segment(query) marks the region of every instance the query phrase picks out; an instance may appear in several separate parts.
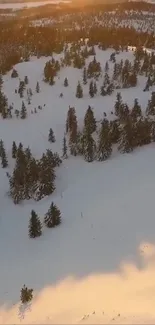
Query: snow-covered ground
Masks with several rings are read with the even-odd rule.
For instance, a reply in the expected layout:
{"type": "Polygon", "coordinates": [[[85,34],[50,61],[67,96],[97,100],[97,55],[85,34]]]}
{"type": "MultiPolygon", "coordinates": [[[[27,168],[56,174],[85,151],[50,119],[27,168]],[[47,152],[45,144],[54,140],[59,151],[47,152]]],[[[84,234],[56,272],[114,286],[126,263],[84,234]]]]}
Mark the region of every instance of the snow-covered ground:
{"type": "MultiPolygon", "coordinates": [[[[139,32],[155,33],[155,26],[154,22],[155,18],[155,12],[148,11],[143,11],[125,10],[121,15],[119,9],[109,12],[100,12],[97,16],[96,12],[91,13],[91,20],[89,15],[85,11],[81,12],[75,16],[75,15],[71,13],[57,17],[56,25],[65,25],[65,28],[72,29],[70,28],[80,29],[84,27],[90,28],[92,25],[96,24],[96,26],[108,27],[110,28],[114,26],[118,28],[129,28],[134,29],[139,32]],[[76,20],[78,16],[79,20],[76,20]]],[[[43,26],[56,23],[52,16],[47,18],[32,20],[31,24],[35,26],[43,26]]]]}
{"type": "MultiPolygon", "coordinates": [[[[100,162],[86,163],[81,157],[70,157],[57,169],[56,190],[53,195],[38,202],[26,201],[16,207],[7,196],[8,182],[5,169],[0,168],[0,324],[39,324],[70,323],[74,324],[99,323],[121,323],[125,324],[138,323],[155,323],[154,297],[155,293],[155,230],[154,203],[155,181],[154,177],[155,163],[155,143],[127,155],[115,154],[107,162],[100,162]],[[28,226],[31,210],[35,210],[42,220],[50,205],[52,200],[57,204],[62,213],[62,223],[57,229],[51,230],[44,229],[43,234],[39,239],[30,240],[28,236],[28,226]],[[20,319],[20,290],[24,283],[35,290],[35,297],[29,310],[20,319]]],[[[78,80],[82,80],[82,70],[70,68],[64,68],[60,72],[55,85],[51,87],[43,82],[43,72],[44,64],[50,58],[32,58],[30,62],[22,63],[15,66],[22,80],[26,74],[29,79],[29,85],[34,93],[31,105],[27,106],[29,110],[28,118],[24,120],[19,119],[4,120],[0,119],[0,139],[3,139],[9,160],[9,167],[6,171],[11,171],[13,164],[11,157],[12,141],[22,142],[24,146],[30,146],[34,155],[39,156],[48,148],[61,153],[67,111],[69,105],[75,106],[79,126],[82,125],[83,118],[89,104],[94,107],[94,113],[97,120],[103,119],[103,112],[107,112],[108,119],[115,102],[116,92],[111,96],[103,97],[97,96],[91,100],[88,94],[88,85],[84,86],[84,99],[76,99],[75,93],[78,80]],[[56,143],[49,145],[48,138],[49,127],[53,128],[56,138],[56,143]],[[45,103],[47,107],[35,114],[31,114],[31,109],[45,103]],[[41,90],[40,94],[35,94],[36,81],[39,81],[41,90]],[[63,81],[67,75],[70,87],[64,88],[63,81]],[[58,97],[61,92],[65,95],[62,99],[58,97]]],[[[144,111],[151,93],[142,91],[147,80],[141,76],[137,87],[122,91],[122,98],[131,106],[137,97],[144,111]]],[[[21,108],[22,99],[14,92],[19,83],[19,79],[10,79],[11,71],[4,78],[4,91],[7,95],[10,103],[14,103],[14,108],[21,108]]],[[[112,50],[102,51],[97,50],[97,58],[101,63],[103,68],[112,50]]],[[[133,52],[127,52],[117,55],[118,62],[122,57],[133,60],[133,52]]]]}

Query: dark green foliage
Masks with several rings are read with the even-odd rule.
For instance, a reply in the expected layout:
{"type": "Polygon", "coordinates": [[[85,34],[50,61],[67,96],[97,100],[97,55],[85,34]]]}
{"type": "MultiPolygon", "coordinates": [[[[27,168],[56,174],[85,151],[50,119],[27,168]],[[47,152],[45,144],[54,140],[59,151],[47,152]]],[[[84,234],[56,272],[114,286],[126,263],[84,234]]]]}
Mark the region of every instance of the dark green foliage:
{"type": "Polygon", "coordinates": [[[119,122],[116,120],[112,121],[110,121],[110,135],[112,144],[116,144],[118,142],[120,134],[119,126],[119,122]]]}
{"type": "Polygon", "coordinates": [[[54,143],[55,141],[55,136],[53,131],[51,127],[49,131],[48,141],[54,143]]]}
{"type": "Polygon", "coordinates": [[[134,131],[134,127],[130,118],[128,118],[120,131],[119,148],[120,152],[124,153],[128,153],[132,152],[135,146],[134,131]]]}
{"type": "Polygon", "coordinates": [[[22,106],[20,114],[21,119],[25,119],[27,116],[27,112],[26,107],[24,102],[22,100],[22,106]]]}
{"type": "Polygon", "coordinates": [[[84,119],[84,127],[88,132],[88,133],[92,134],[96,129],[96,122],[92,108],[89,106],[86,112],[84,119]]]}
{"type": "Polygon", "coordinates": [[[97,153],[97,157],[99,161],[103,161],[109,158],[112,152],[112,146],[110,130],[109,123],[107,119],[104,119],[102,123],[101,128],[99,135],[98,144],[97,153]]]}
{"type": "Polygon", "coordinates": [[[32,198],[38,201],[39,200],[48,195],[52,194],[55,189],[55,172],[54,168],[60,165],[62,161],[57,153],[51,153],[53,151],[47,150],[46,154],[43,154],[41,160],[35,160],[32,155],[29,147],[24,150],[22,144],[20,143],[16,153],[16,160],[15,167],[11,176],[8,175],[10,187],[10,195],[12,198],[14,203],[17,204],[23,200],[32,198]]]}
{"type": "Polygon", "coordinates": [[[40,93],[40,87],[39,82],[37,82],[36,87],[36,92],[39,93],[40,93]]]}
{"type": "Polygon", "coordinates": [[[77,86],[76,93],[76,97],[78,98],[82,98],[83,96],[83,90],[81,85],[79,81],[77,86]]]}
{"type": "Polygon", "coordinates": [[[131,116],[133,119],[137,119],[137,118],[142,116],[141,106],[139,105],[138,100],[139,99],[135,99],[133,108],[131,112],[131,116]]]}
{"type": "Polygon", "coordinates": [[[25,304],[29,302],[33,299],[33,289],[29,289],[24,285],[21,290],[21,294],[20,297],[22,304],[25,304]]]}
{"type": "Polygon", "coordinates": [[[32,238],[40,237],[42,234],[42,226],[40,220],[38,216],[34,210],[32,210],[31,213],[31,215],[29,223],[29,237],[32,238]]]}
{"type": "Polygon", "coordinates": [[[16,158],[17,148],[15,141],[13,141],[12,148],[12,158],[16,159],[14,158],[16,158]]]}
{"type": "Polygon", "coordinates": [[[68,85],[68,79],[66,77],[64,80],[64,87],[68,87],[69,83],[68,85]]]}
{"type": "Polygon", "coordinates": [[[19,85],[18,92],[20,96],[20,98],[23,98],[25,87],[25,82],[24,81],[20,81],[19,85]]]}
{"type": "Polygon", "coordinates": [[[11,74],[11,78],[17,78],[18,77],[18,73],[16,69],[13,69],[12,73],[11,74]]]}
{"type": "Polygon", "coordinates": [[[118,118],[119,117],[121,116],[122,102],[122,98],[121,93],[117,93],[116,102],[114,107],[115,109],[115,114],[118,118]]]}
{"type": "Polygon", "coordinates": [[[96,148],[95,142],[89,130],[85,129],[82,140],[83,143],[82,143],[84,159],[88,162],[92,162],[95,158],[96,148]]]}
{"type": "Polygon", "coordinates": [[[91,98],[93,98],[95,94],[94,91],[94,84],[92,80],[91,79],[89,86],[89,94],[91,98]]]}
{"type": "Polygon", "coordinates": [[[86,85],[87,83],[87,72],[86,67],[84,67],[83,74],[83,84],[86,85]]]}
{"type": "Polygon", "coordinates": [[[61,213],[57,206],[52,202],[52,203],[48,211],[45,216],[44,221],[45,225],[49,228],[52,228],[56,226],[60,225],[61,221],[61,213]]]}
{"type": "Polygon", "coordinates": [[[25,76],[24,81],[25,85],[28,85],[29,81],[27,76],[25,76]]]}
{"type": "Polygon", "coordinates": [[[1,139],[0,144],[0,150],[1,164],[2,168],[6,168],[8,165],[7,157],[6,154],[3,141],[1,139]]]}
{"type": "Polygon", "coordinates": [[[67,146],[66,142],[66,138],[64,135],[63,142],[63,147],[62,152],[62,156],[65,160],[68,156],[67,153],[67,146]]]}

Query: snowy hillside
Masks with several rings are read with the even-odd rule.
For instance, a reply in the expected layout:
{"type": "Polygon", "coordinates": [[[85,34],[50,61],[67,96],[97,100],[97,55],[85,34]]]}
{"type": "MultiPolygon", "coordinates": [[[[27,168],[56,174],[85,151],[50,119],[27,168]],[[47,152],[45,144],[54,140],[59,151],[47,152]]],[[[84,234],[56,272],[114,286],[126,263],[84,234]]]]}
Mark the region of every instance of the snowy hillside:
{"type": "MultiPolygon", "coordinates": [[[[52,86],[44,82],[44,66],[52,57],[31,57],[29,62],[18,63],[14,68],[18,74],[18,78],[11,78],[12,70],[3,77],[3,90],[8,99],[8,104],[12,106],[12,118],[0,119],[0,138],[4,143],[8,160],[8,167],[4,169],[0,167],[0,324],[37,324],[72,323],[77,324],[110,323],[153,323],[155,319],[154,298],[155,282],[154,278],[155,264],[155,234],[154,201],[155,183],[154,179],[155,153],[155,143],[136,148],[132,153],[122,155],[114,146],[111,157],[105,161],[86,162],[83,157],[70,155],[68,150],[68,159],[63,159],[62,164],[56,168],[56,189],[52,195],[48,196],[37,202],[32,199],[23,201],[16,206],[8,195],[9,183],[6,172],[12,173],[15,163],[12,157],[12,144],[14,140],[18,146],[21,141],[24,148],[29,146],[35,158],[39,159],[46,149],[50,149],[62,156],[63,140],[67,114],[69,106],[75,107],[79,131],[83,130],[84,118],[89,105],[91,105],[98,126],[106,114],[108,121],[115,119],[114,110],[117,92],[121,93],[123,102],[132,109],[136,97],[144,114],[152,93],[155,89],[155,85],[150,86],[148,91],[144,91],[148,77],[143,72],[138,77],[137,86],[124,89],[115,89],[111,95],[101,96],[100,89],[103,83],[105,64],[109,62],[109,78],[113,76],[114,63],[110,60],[113,49],[102,50],[95,46],[96,59],[101,65],[101,74],[97,81],[98,93],[91,99],[89,93],[89,82],[83,86],[83,70],[71,67],[62,67],[55,78],[55,84],[52,86]],[[28,228],[31,211],[35,209],[42,223],[52,201],[59,207],[62,217],[62,223],[56,229],[47,229],[44,225],[42,237],[30,239],[28,235],[28,228]],[[28,309],[24,313],[20,303],[20,290],[24,284],[30,288],[34,288],[34,298],[28,309]],[[22,99],[16,91],[19,86],[19,82],[28,76],[28,82],[22,99]],[[20,110],[23,101],[27,109],[27,119],[17,118],[15,110],[20,110]],[[82,84],[83,92],[83,98],[76,98],[76,90],[78,81],[82,84]],[[55,143],[50,143],[47,138],[51,127],[56,139],[55,143]],[[29,105],[27,91],[30,87],[33,94],[29,105]],[[64,80],[67,76],[69,86],[64,88],[64,80]],[[40,92],[36,92],[37,81],[40,87],[40,92]],[[43,109],[38,109],[39,104],[43,109]]],[[[128,59],[133,65],[134,59],[134,52],[130,49],[116,54],[116,62],[128,59]]],[[[61,61],[65,54],[54,55],[54,59],[61,61]]],[[[93,55],[86,58],[86,68],[93,59],[93,55]]]]}

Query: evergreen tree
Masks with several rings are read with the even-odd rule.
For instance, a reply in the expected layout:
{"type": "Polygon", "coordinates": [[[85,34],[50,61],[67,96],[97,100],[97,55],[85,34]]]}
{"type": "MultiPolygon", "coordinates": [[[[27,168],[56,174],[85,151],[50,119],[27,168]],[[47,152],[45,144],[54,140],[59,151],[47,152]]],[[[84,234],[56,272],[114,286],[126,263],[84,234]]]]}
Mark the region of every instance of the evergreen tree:
{"type": "Polygon", "coordinates": [[[135,99],[134,101],[134,105],[132,110],[131,113],[131,117],[134,119],[138,119],[136,118],[142,116],[141,106],[139,105],[138,100],[139,99],[135,99]]]}
{"type": "Polygon", "coordinates": [[[114,109],[115,107],[115,115],[119,117],[121,115],[122,103],[122,98],[121,93],[117,93],[116,101],[115,105],[114,109]]]}
{"type": "Polygon", "coordinates": [[[1,164],[3,168],[5,168],[9,165],[8,164],[7,158],[4,146],[1,152],[1,164]]]}
{"type": "Polygon", "coordinates": [[[87,72],[86,67],[84,67],[83,74],[83,84],[86,85],[87,83],[87,72]]]}
{"type": "Polygon", "coordinates": [[[29,82],[28,78],[29,77],[25,76],[24,81],[24,82],[26,86],[29,82]]]}
{"type": "Polygon", "coordinates": [[[57,206],[52,202],[52,203],[48,211],[45,216],[44,221],[45,225],[49,228],[52,228],[59,225],[61,222],[61,213],[57,206]]]}
{"type": "Polygon", "coordinates": [[[66,77],[64,80],[64,87],[68,87],[68,79],[66,77]]]}
{"type": "Polygon", "coordinates": [[[3,140],[0,140],[0,156],[2,159],[2,155],[4,150],[4,144],[3,140]]]}
{"type": "Polygon", "coordinates": [[[99,161],[103,161],[109,158],[112,152],[112,147],[110,131],[109,123],[107,119],[104,119],[102,123],[102,124],[99,136],[98,143],[98,148],[97,153],[98,159],[99,161]]]}
{"type": "Polygon", "coordinates": [[[11,74],[11,78],[17,78],[18,77],[18,73],[17,70],[13,69],[12,73],[11,74]]]}
{"type": "Polygon", "coordinates": [[[108,60],[105,65],[105,72],[106,74],[109,70],[109,67],[108,60]]]}
{"type": "Polygon", "coordinates": [[[20,96],[20,98],[23,98],[25,88],[25,84],[24,81],[20,81],[19,85],[18,92],[20,96]]]}
{"type": "Polygon", "coordinates": [[[55,136],[53,131],[51,127],[49,131],[48,141],[54,143],[55,141],[55,136]]]}
{"type": "Polygon", "coordinates": [[[97,92],[97,86],[95,81],[93,87],[94,85],[94,93],[96,96],[97,92]]]}
{"type": "Polygon", "coordinates": [[[48,196],[54,192],[55,188],[55,172],[53,166],[49,163],[49,159],[48,158],[44,153],[39,163],[39,183],[37,193],[37,200],[39,200],[46,196],[48,196]]]}
{"type": "Polygon", "coordinates": [[[12,148],[12,158],[16,159],[14,158],[16,158],[17,148],[15,141],[13,141],[12,148]]]}
{"type": "Polygon", "coordinates": [[[29,302],[33,299],[33,289],[29,289],[24,285],[21,290],[21,294],[20,297],[22,304],[25,304],[29,302]]]}
{"type": "Polygon", "coordinates": [[[95,142],[89,130],[85,129],[84,131],[83,140],[83,150],[84,158],[87,162],[91,162],[93,161],[95,157],[95,153],[96,149],[95,142]]]}
{"type": "Polygon", "coordinates": [[[39,82],[37,82],[36,87],[36,92],[39,93],[40,93],[40,87],[39,82]]]}
{"type": "Polygon", "coordinates": [[[94,86],[93,81],[90,81],[89,90],[89,94],[92,99],[94,96],[94,86]]]}
{"type": "Polygon", "coordinates": [[[76,97],[78,98],[82,98],[83,96],[83,90],[81,86],[80,82],[78,82],[76,93],[76,97]]]}
{"type": "Polygon", "coordinates": [[[63,142],[63,152],[62,156],[65,160],[68,156],[67,153],[67,146],[66,142],[66,138],[64,135],[63,142]]]}
{"type": "Polygon", "coordinates": [[[25,119],[27,116],[27,111],[24,103],[22,100],[22,106],[20,114],[21,119],[25,119]]]}
{"type": "Polygon", "coordinates": [[[129,153],[133,151],[134,145],[134,134],[132,122],[130,118],[128,118],[123,126],[123,127],[120,134],[119,144],[119,148],[120,152],[125,153],[129,153]]]}
{"type": "Polygon", "coordinates": [[[96,122],[93,111],[90,106],[89,106],[86,112],[84,119],[84,125],[85,129],[89,132],[88,133],[92,134],[95,130],[96,132],[96,122]]]}
{"type": "Polygon", "coordinates": [[[110,135],[112,144],[116,144],[118,142],[120,134],[119,125],[118,121],[116,120],[112,121],[110,121],[110,135]]]}
{"type": "Polygon", "coordinates": [[[38,237],[42,235],[42,226],[40,220],[38,216],[34,210],[32,210],[31,213],[31,215],[29,223],[29,237],[32,238],[38,237]]]}

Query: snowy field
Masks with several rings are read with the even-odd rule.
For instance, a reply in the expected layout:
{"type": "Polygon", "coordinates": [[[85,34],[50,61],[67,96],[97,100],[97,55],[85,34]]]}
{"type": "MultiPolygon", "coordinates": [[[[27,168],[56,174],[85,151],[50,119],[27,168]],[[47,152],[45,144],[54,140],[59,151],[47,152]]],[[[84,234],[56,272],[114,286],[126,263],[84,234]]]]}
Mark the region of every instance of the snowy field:
{"type": "MultiPolygon", "coordinates": [[[[50,324],[55,323],[86,324],[101,323],[116,324],[155,323],[154,297],[155,293],[155,219],[154,215],[155,169],[155,143],[137,150],[130,154],[122,155],[118,152],[112,155],[111,159],[105,162],[94,162],[89,164],[79,157],[70,157],[57,169],[56,190],[53,195],[38,202],[26,201],[16,207],[7,196],[8,182],[5,169],[0,168],[0,324],[50,324]],[[52,200],[58,205],[62,214],[62,223],[57,229],[51,230],[45,229],[41,237],[34,240],[28,238],[28,226],[31,210],[34,209],[42,220],[52,200]],[[20,290],[24,283],[35,290],[35,297],[30,308],[24,315],[20,313],[20,290]]],[[[29,145],[34,155],[39,158],[48,147],[61,154],[66,117],[69,105],[75,107],[79,126],[82,126],[84,116],[89,104],[93,106],[95,118],[101,120],[105,111],[109,119],[116,99],[116,90],[111,96],[90,98],[88,94],[88,85],[84,86],[84,96],[81,100],[74,97],[78,80],[82,80],[82,70],[67,68],[61,69],[57,78],[55,85],[51,87],[43,82],[43,71],[45,63],[50,58],[41,58],[37,60],[34,56],[30,62],[20,63],[15,67],[19,75],[18,79],[11,79],[11,71],[4,78],[3,89],[9,100],[9,104],[14,103],[14,108],[21,108],[22,99],[14,92],[19,83],[19,78],[23,79],[26,74],[29,79],[29,85],[34,93],[31,104],[28,108],[28,118],[24,120],[19,119],[4,120],[0,119],[0,139],[3,139],[9,160],[8,172],[12,171],[13,163],[11,156],[12,141],[22,142],[25,147],[29,145]],[[48,143],[48,133],[52,126],[57,141],[53,144],[48,143]],[[45,108],[35,114],[31,114],[31,109],[46,104],[45,108]],[[35,94],[36,81],[39,81],[41,90],[40,94],[35,94]],[[70,87],[64,88],[63,81],[67,75],[70,87]],[[58,97],[61,92],[65,95],[62,99],[58,97]]],[[[134,100],[137,97],[144,111],[153,88],[148,92],[142,92],[146,82],[146,77],[141,76],[137,87],[121,91],[123,99],[131,108],[134,100]]],[[[108,50],[104,52],[97,49],[96,59],[100,61],[103,68],[112,51],[108,50]]],[[[128,58],[133,61],[133,52],[117,54],[117,60],[128,58]]]]}

